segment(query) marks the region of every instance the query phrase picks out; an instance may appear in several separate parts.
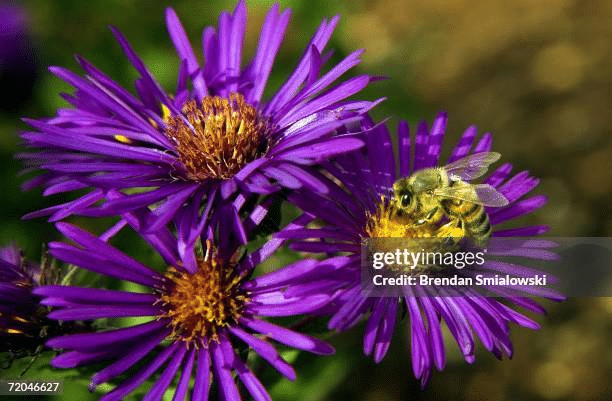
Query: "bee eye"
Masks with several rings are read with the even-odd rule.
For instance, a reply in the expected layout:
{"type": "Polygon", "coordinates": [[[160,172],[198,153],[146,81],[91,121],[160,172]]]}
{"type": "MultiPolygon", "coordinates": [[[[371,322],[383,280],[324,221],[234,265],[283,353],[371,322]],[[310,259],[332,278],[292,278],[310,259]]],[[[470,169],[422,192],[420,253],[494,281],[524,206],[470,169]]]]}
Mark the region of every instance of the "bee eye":
{"type": "Polygon", "coordinates": [[[410,205],[412,197],[411,196],[409,193],[406,193],[402,195],[400,200],[402,208],[403,207],[407,207],[410,205]]]}

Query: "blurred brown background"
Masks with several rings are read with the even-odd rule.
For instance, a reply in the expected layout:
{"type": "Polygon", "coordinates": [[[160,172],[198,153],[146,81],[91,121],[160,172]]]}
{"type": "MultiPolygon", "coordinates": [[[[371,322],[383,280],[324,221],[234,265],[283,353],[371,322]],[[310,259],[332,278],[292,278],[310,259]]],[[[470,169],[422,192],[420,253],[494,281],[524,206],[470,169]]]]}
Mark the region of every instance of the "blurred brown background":
{"type": "MultiPolygon", "coordinates": [[[[392,82],[417,99],[429,121],[437,109],[448,109],[450,134],[456,136],[471,123],[494,134],[494,148],[519,169],[528,169],[543,181],[535,191],[549,195],[549,204],[536,214],[536,222],[550,225],[552,236],[610,236],[612,232],[612,65],[612,1],[532,0],[504,1],[390,0],[365,2],[351,13],[341,37],[343,42],[368,48],[365,60],[367,67],[381,74],[389,74],[392,82]]],[[[445,372],[436,375],[427,391],[406,397],[405,381],[396,379],[399,373],[383,361],[380,385],[369,391],[368,400],[415,399],[468,400],[612,400],[612,298],[574,299],[550,307],[550,315],[539,320],[544,326],[538,333],[519,328],[514,331],[515,356],[512,361],[498,362],[488,355],[481,355],[474,366],[468,368],[457,353],[445,372]]],[[[409,377],[410,372],[407,366],[401,374],[409,377]]],[[[393,110],[401,118],[403,112],[393,110]]]]}
{"type": "MultiPolygon", "coordinates": [[[[372,85],[363,95],[370,99],[385,96],[389,99],[373,113],[379,119],[391,116],[393,127],[402,117],[414,124],[421,118],[431,121],[438,110],[448,110],[449,126],[445,149],[447,153],[466,127],[473,124],[494,134],[494,149],[515,165],[516,172],[527,169],[543,180],[535,192],[549,195],[549,205],[519,223],[550,224],[552,236],[612,236],[612,1],[551,0],[477,1],[423,0],[358,1],[350,5],[320,0],[289,0],[280,3],[295,10],[270,84],[274,89],[287,76],[320,20],[338,13],[343,17],[330,45],[337,49],[335,60],[359,47],[367,50],[359,70],[390,78],[372,85]]],[[[429,386],[422,391],[412,376],[404,329],[399,329],[388,356],[379,366],[361,356],[362,327],[331,339],[339,350],[334,358],[314,359],[301,356],[296,363],[299,379],[291,385],[284,379],[270,387],[274,398],[280,400],[605,400],[612,399],[612,298],[570,299],[561,304],[546,303],[550,315],[536,318],[544,327],[536,332],[517,327],[513,331],[515,357],[501,363],[481,349],[473,366],[466,365],[449,337],[447,369],[435,373],[429,386]]],[[[16,239],[36,256],[41,242],[56,238],[53,228],[41,220],[25,223],[19,221],[19,215],[48,204],[36,193],[22,194],[17,190],[19,164],[12,161],[12,154],[20,148],[14,132],[24,128],[18,117],[51,115],[63,103],[56,93],[70,89],[45,71],[47,65],[61,65],[77,69],[71,54],[79,52],[130,89],[135,75],[105,26],[112,23],[123,31],[166,88],[174,89],[178,64],[163,24],[165,4],[152,1],[127,0],[65,1],[30,0],[21,3],[27,16],[26,26],[33,44],[37,74],[31,81],[36,83],[24,102],[0,110],[0,149],[3,160],[1,241],[16,239]]],[[[233,8],[233,2],[169,1],[176,9],[197,50],[203,27],[214,23],[220,10],[233,8]]],[[[271,1],[247,1],[249,17],[245,56],[253,54],[259,27],[271,1]]],[[[5,99],[27,90],[25,78],[2,92],[5,99]]],[[[84,378],[65,397],[87,398],[84,378]]],[[[31,376],[56,373],[36,369],[31,376]]]]}

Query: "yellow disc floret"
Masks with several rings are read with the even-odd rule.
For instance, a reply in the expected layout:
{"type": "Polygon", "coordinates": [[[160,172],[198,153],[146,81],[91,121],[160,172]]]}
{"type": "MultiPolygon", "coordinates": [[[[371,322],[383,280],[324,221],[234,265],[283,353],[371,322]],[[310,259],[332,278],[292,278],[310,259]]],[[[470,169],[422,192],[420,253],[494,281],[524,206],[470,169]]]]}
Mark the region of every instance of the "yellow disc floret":
{"type": "Polygon", "coordinates": [[[437,227],[430,224],[425,224],[417,225],[407,217],[399,217],[392,203],[382,197],[375,214],[368,213],[365,231],[369,238],[429,238],[435,235],[437,227]]]}
{"type": "Polygon", "coordinates": [[[242,314],[245,305],[248,300],[247,294],[240,288],[244,275],[237,274],[235,266],[219,259],[215,250],[209,245],[206,257],[198,260],[199,270],[194,274],[170,268],[166,276],[169,282],[168,288],[160,297],[164,312],[159,318],[168,318],[173,331],[173,336],[188,343],[193,343],[197,346],[202,342],[206,343],[211,340],[218,340],[219,330],[237,322],[242,314]]]}
{"type": "MultiPolygon", "coordinates": [[[[416,254],[427,252],[442,252],[453,251],[455,243],[454,238],[461,235],[461,231],[451,222],[444,224],[429,221],[416,223],[411,217],[397,212],[392,201],[382,196],[375,213],[368,213],[364,236],[370,239],[370,245],[378,252],[395,252],[400,248],[416,254]]],[[[440,267],[429,264],[419,264],[409,268],[404,264],[392,264],[385,266],[389,270],[409,274],[418,274],[440,267]]]]}
{"type": "Polygon", "coordinates": [[[256,159],[266,152],[269,144],[269,127],[267,122],[252,105],[248,104],[240,93],[232,93],[229,99],[217,96],[207,96],[200,102],[193,100],[186,102],[180,115],[171,116],[164,112],[166,125],[165,134],[174,144],[180,160],[184,168],[185,179],[198,182],[208,179],[230,179],[248,163],[256,159]]]}

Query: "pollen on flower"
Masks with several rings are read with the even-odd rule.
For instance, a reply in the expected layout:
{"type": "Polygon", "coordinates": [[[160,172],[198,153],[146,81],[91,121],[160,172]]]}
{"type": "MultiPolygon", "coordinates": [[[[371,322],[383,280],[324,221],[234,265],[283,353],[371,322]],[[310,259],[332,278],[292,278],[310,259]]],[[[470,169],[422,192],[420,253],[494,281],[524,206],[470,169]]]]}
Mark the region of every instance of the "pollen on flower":
{"type": "Polygon", "coordinates": [[[207,257],[198,259],[199,267],[198,273],[181,272],[171,267],[166,276],[168,280],[168,288],[160,297],[164,312],[159,318],[168,318],[173,331],[173,336],[197,347],[202,342],[206,343],[211,340],[218,341],[219,330],[237,322],[242,314],[244,307],[248,300],[248,296],[241,288],[244,276],[237,273],[234,265],[220,260],[212,246],[208,245],[207,257]]]}
{"type": "Polygon", "coordinates": [[[365,231],[369,238],[430,238],[436,236],[437,225],[425,224],[417,225],[412,222],[409,217],[400,217],[395,211],[394,205],[382,196],[375,213],[368,213],[365,231]]]}
{"type": "Polygon", "coordinates": [[[114,135],[114,139],[118,141],[119,142],[126,144],[132,144],[133,142],[131,139],[123,135],[114,135]]]}
{"type": "MultiPolygon", "coordinates": [[[[440,252],[453,251],[455,244],[454,238],[462,236],[455,228],[453,224],[448,223],[443,225],[431,222],[417,224],[408,216],[398,214],[392,202],[381,196],[381,200],[377,207],[376,212],[367,214],[367,220],[365,228],[365,235],[372,240],[370,245],[378,252],[394,252],[398,249],[405,249],[413,253],[426,252],[440,252]],[[406,241],[410,238],[414,241],[406,241]]],[[[408,274],[419,274],[425,271],[440,270],[440,266],[428,264],[420,264],[410,267],[405,264],[391,264],[386,265],[387,270],[408,274]]]]}
{"type": "Polygon", "coordinates": [[[174,143],[179,159],[183,166],[185,179],[198,182],[210,179],[229,179],[239,172],[242,167],[264,154],[268,149],[270,128],[267,122],[252,105],[248,104],[240,93],[232,93],[229,99],[217,96],[207,96],[200,102],[193,100],[186,102],[182,110],[182,114],[172,116],[164,110],[164,119],[166,123],[165,135],[174,143]]]}

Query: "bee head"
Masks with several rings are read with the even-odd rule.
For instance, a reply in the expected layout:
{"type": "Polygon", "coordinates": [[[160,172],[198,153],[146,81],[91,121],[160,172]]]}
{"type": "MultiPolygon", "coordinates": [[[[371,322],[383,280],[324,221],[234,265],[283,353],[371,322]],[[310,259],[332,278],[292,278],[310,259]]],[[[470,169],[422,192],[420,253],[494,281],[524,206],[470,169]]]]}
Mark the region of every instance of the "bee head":
{"type": "Polygon", "coordinates": [[[399,199],[400,206],[404,209],[407,209],[413,202],[413,198],[412,194],[408,191],[404,191],[404,192],[400,194],[399,199]]]}
{"type": "Polygon", "coordinates": [[[409,190],[405,189],[395,193],[394,202],[397,209],[402,215],[412,215],[417,211],[418,207],[418,202],[416,196],[409,190]]]}
{"type": "Polygon", "coordinates": [[[403,178],[395,182],[393,186],[393,201],[396,207],[401,213],[405,215],[409,214],[413,212],[416,206],[416,201],[413,190],[407,178],[403,178]]]}

